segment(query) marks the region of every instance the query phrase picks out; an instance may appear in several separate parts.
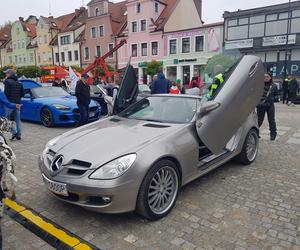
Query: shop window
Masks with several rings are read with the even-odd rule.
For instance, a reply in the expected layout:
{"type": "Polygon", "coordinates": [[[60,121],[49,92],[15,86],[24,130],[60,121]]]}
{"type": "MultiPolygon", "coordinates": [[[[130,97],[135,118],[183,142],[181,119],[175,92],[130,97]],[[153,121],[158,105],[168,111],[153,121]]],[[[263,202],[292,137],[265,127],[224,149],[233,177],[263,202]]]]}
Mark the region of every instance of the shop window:
{"type": "Polygon", "coordinates": [[[249,25],[249,38],[260,37],[264,36],[264,25],[266,24],[262,23],[257,23],[259,24],[253,24],[249,25]]]}
{"type": "Polygon", "coordinates": [[[267,22],[266,25],[266,35],[268,36],[277,35],[286,34],[287,32],[287,26],[288,20],[281,20],[283,21],[267,22]]]}

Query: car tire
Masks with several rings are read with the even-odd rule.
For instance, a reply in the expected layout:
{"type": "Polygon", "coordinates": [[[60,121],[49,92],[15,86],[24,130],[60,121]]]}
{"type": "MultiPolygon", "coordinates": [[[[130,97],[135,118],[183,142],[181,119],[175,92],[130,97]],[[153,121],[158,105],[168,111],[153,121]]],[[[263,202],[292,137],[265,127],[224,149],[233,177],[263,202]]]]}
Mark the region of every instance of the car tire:
{"type": "Polygon", "coordinates": [[[248,165],[254,162],[256,158],[258,152],[259,140],[258,133],[256,129],[252,128],[248,133],[245,139],[241,153],[237,156],[238,163],[239,162],[245,165],[248,165]]]}
{"type": "Polygon", "coordinates": [[[164,217],[171,211],[175,204],[177,199],[180,182],[179,173],[178,169],[175,164],[171,161],[166,159],[158,162],[149,170],[142,183],[139,192],[137,200],[137,207],[136,212],[150,220],[157,220],[164,217]]]}
{"type": "Polygon", "coordinates": [[[41,120],[42,124],[46,127],[53,127],[54,125],[54,118],[52,113],[50,109],[48,108],[43,108],[41,112],[41,120]]]}

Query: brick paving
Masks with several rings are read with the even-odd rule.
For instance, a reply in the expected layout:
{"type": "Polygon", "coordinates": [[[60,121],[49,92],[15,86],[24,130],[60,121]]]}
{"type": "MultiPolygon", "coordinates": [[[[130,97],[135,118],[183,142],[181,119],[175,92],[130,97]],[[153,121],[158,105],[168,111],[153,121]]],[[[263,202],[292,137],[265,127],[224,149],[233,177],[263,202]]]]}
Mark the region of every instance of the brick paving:
{"type": "MultiPolygon", "coordinates": [[[[244,166],[231,162],[184,187],[181,191],[176,205],[171,213],[167,217],[155,222],[149,222],[134,214],[110,215],[99,214],[87,211],[75,206],[60,202],[50,195],[44,186],[37,165],[37,157],[48,140],[70,128],[61,128],[47,129],[38,124],[24,123],[24,141],[11,143],[18,158],[17,176],[19,180],[17,192],[19,200],[59,224],[102,249],[232,249],[289,249],[296,250],[300,249],[300,123],[300,106],[290,107],[281,104],[277,104],[278,139],[274,142],[269,142],[269,136],[266,122],[261,132],[262,138],[258,157],[255,163],[250,166],[244,166]]],[[[52,249],[43,242],[9,218],[5,218],[3,224],[4,249],[52,249]]]]}

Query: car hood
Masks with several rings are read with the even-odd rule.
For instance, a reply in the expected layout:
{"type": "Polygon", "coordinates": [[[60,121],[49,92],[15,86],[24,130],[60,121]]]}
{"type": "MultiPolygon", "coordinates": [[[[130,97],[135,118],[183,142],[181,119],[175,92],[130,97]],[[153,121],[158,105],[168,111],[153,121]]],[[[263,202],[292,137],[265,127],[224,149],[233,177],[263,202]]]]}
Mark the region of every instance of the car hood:
{"type": "MultiPolygon", "coordinates": [[[[73,96],[63,96],[59,97],[51,97],[37,98],[36,101],[40,102],[40,103],[52,105],[53,104],[59,104],[67,106],[71,108],[77,108],[77,98],[73,96]]],[[[96,106],[96,103],[93,101],[91,101],[90,106],[96,106]]]]}
{"type": "Polygon", "coordinates": [[[57,154],[63,155],[66,161],[66,163],[75,159],[92,163],[92,167],[96,167],[123,155],[136,152],[150,143],[177,129],[184,125],[176,124],[167,124],[155,123],[144,121],[133,120],[116,117],[112,117],[70,131],[62,135],[51,149],[57,154]]]}

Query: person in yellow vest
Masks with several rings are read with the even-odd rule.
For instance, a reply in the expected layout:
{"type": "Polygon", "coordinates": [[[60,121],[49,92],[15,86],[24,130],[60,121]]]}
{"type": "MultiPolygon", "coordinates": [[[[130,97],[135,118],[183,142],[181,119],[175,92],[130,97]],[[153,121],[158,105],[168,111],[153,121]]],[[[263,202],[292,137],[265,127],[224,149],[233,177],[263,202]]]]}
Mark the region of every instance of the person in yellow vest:
{"type": "Polygon", "coordinates": [[[217,91],[223,83],[224,81],[224,77],[223,73],[218,73],[220,74],[217,74],[214,78],[213,82],[209,88],[210,92],[209,93],[210,98],[212,99],[216,95],[217,91]]]}

